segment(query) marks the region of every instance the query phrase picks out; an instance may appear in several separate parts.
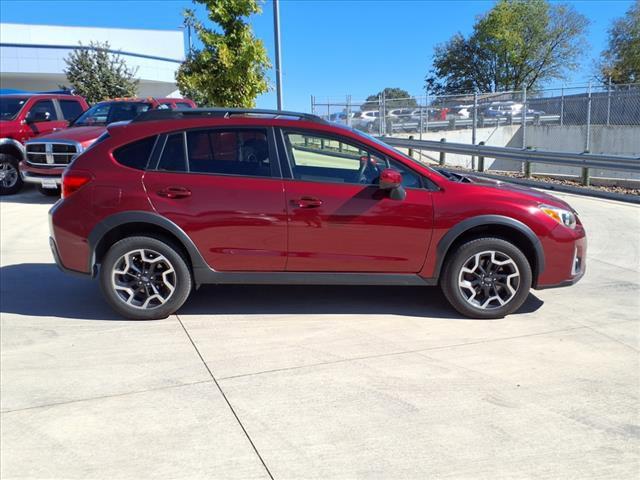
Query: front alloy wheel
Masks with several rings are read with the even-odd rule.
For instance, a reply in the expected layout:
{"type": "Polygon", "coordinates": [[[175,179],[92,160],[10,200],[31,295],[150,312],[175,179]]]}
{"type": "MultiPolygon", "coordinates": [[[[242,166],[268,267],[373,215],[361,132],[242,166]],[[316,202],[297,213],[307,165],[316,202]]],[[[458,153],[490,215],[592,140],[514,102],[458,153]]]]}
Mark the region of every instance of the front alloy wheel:
{"type": "Polygon", "coordinates": [[[180,252],[179,247],[165,239],[143,236],[124,238],[117,242],[109,249],[102,262],[100,272],[100,282],[104,296],[113,309],[126,318],[140,320],[165,318],[180,308],[190,294],[192,283],[191,273],[186,260],[180,252]]]}
{"type": "Polygon", "coordinates": [[[517,310],[527,298],[532,282],[532,273],[530,264],[521,250],[513,244],[500,238],[487,237],[471,240],[459,246],[447,258],[441,279],[441,287],[446,298],[457,311],[468,317],[485,319],[500,318],[517,310]]]}
{"type": "Polygon", "coordinates": [[[18,161],[14,158],[5,154],[0,154],[0,195],[7,195],[16,193],[23,187],[23,181],[19,172],[18,161]]]}
{"type": "Polygon", "coordinates": [[[460,270],[458,281],[460,292],[467,302],[480,309],[494,309],[502,307],[512,300],[516,294],[520,283],[520,276],[518,268],[513,259],[504,253],[493,250],[488,250],[473,255],[465,262],[460,270]]]}

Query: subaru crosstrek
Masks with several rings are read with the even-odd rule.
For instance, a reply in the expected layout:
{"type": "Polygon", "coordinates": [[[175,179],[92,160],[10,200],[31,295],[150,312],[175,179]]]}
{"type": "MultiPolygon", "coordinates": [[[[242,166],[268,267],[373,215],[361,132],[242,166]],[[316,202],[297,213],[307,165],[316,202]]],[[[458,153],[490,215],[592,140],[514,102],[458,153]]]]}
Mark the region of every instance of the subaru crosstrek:
{"type": "Polygon", "coordinates": [[[75,159],[63,175],[62,198],[50,209],[51,247],[57,263],[63,270],[99,278],[106,301],[120,314],[131,319],[162,319],[179,309],[194,288],[204,284],[440,285],[448,301],[461,314],[477,318],[499,318],[520,308],[531,290],[575,284],[585,273],[586,234],[576,212],[562,200],[531,189],[430,168],[365,134],[305,114],[255,110],[199,109],[188,111],[148,111],[127,124],[112,124],[94,144],[75,159]]]}

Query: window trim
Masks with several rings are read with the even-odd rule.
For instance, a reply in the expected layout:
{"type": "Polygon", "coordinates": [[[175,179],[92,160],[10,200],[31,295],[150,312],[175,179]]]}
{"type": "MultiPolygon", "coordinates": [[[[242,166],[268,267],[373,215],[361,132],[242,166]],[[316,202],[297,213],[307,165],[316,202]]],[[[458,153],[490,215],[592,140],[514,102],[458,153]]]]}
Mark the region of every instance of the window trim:
{"type": "Polygon", "coordinates": [[[349,144],[375,155],[389,161],[400,163],[417,177],[420,182],[420,187],[404,187],[402,188],[413,190],[426,190],[431,191],[435,190],[429,187],[429,183],[433,183],[423,175],[409,167],[408,165],[370,146],[350,137],[338,136],[337,134],[294,127],[290,128],[285,127],[283,128],[277,128],[281,143],[280,147],[284,153],[284,161],[290,176],[284,178],[291,180],[302,182],[344,185],[359,185],[364,188],[373,186],[378,187],[378,184],[366,184],[334,181],[299,179],[294,177],[293,159],[291,159],[287,146],[285,135],[289,133],[320,137],[331,140],[349,144]]]}
{"type": "Polygon", "coordinates": [[[147,170],[162,173],[202,175],[262,179],[282,179],[282,175],[280,165],[280,159],[278,150],[275,146],[275,139],[273,128],[268,126],[206,126],[168,132],[158,135],[160,141],[155,144],[160,146],[157,150],[153,152],[147,170]],[[228,173],[204,172],[197,172],[191,171],[187,140],[187,135],[189,132],[208,131],[243,131],[241,130],[258,131],[264,132],[267,140],[269,154],[270,176],[264,176],[228,173]],[[170,135],[183,133],[183,144],[185,152],[187,170],[182,172],[162,170],[158,169],[159,164],[167,141],[170,135]]]}

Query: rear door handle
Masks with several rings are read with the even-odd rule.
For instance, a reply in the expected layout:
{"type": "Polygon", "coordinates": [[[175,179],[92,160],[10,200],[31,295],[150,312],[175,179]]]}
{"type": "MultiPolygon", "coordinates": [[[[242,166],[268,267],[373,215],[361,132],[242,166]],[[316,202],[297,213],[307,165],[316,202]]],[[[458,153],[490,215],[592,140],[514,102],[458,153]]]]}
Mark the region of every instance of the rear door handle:
{"type": "Polygon", "coordinates": [[[294,200],[291,202],[299,208],[315,208],[319,207],[323,204],[322,200],[314,197],[308,196],[304,196],[294,200]]]}
{"type": "Polygon", "coordinates": [[[188,189],[184,187],[175,186],[172,186],[161,189],[157,193],[159,196],[171,199],[185,198],[190,197],[192,192],[188,189]]]}

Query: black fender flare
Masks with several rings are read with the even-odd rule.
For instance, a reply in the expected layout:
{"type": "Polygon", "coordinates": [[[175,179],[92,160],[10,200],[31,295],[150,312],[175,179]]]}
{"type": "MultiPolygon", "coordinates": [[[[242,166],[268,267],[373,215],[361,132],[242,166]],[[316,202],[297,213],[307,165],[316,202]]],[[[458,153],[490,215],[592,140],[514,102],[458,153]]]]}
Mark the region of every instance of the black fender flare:
{"type": "Polygon", "coordinates": [[[211,272],[210,268],[191,239],[184,230],[170,220],[158,214],[146,211],[129,211],[111,215],[107,217],[94,226],[88,237],[89,253],[89,270],[94,277],[95,275],[96,259],[96,251],[101,242],[107,234],[115,228],[131,224],[138,224],[142,223],[150,224],[165,230],[177,238],[188,253],[195,274],[203,269],[211,272]]]}
{"type": "MultiPolygon", "coordinates": [[[[538,276],[543,272],[545,265],[545,260],[544,251],[540,240],[530,227],[518,220],[502,215],[481,215],[468,218],[454,225],[442,238],[439,242],[436,248],[437,259],[434,274],[437,279],[440,274],[444,260],[452,244],[463,234],[473,228],[481,226],[490,226],[495,225],[508,227],[513,229],[524,235],[532,245],[535,253],[536,261],[536,272],[538,276]]],[[[535,277],[534,283],[538,280],[535,277]]]]}

